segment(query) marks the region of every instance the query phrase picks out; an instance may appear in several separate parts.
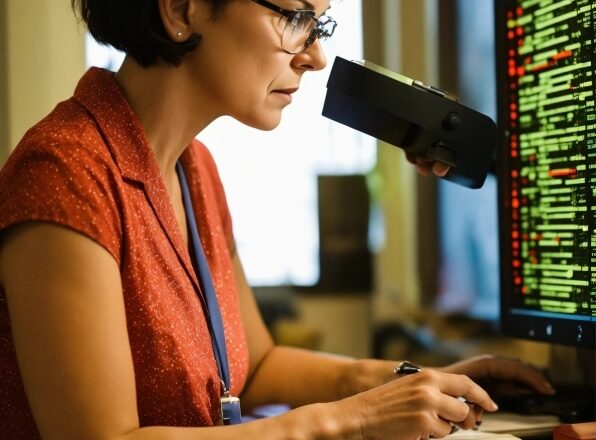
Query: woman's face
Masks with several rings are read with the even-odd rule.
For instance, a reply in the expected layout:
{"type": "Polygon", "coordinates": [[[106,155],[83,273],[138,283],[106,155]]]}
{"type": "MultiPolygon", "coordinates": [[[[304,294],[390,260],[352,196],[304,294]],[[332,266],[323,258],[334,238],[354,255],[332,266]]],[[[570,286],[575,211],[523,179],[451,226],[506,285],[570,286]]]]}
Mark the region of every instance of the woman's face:
{"type": "MultiPolygon", "coordinates": [[[[207,102],[197,102],[197,111],[205,111],[204,106],[209,105],[216,116],[229,115],[243,123],[264,130],[274,129],[279,123],[282,109],[291,103],[293,93],[298,90],[303,73],[309,70],[319,70],[325,68],[326,60],[318,39],[307,50],[299,54],[288,54],[281,49],[281,37],[280,14],[250,0],[233,0],[217,19],[199,22],[195,31],[203,37],[197,49],[187,55],[184,63],[193,77],[192,85],[197,88],[195,96],[207,96],[207,102]]],[[[330,0],[272,0],[275,5],[285,9],[314,9],[317,18],[328,9],[330,0]]]]}

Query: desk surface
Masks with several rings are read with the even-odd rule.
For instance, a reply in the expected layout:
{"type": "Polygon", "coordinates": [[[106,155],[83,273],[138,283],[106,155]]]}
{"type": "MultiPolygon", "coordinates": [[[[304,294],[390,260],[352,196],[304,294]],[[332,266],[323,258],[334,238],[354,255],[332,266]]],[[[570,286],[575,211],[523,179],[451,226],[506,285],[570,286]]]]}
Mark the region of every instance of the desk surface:
{"type": "Polygon", "coordinates": [[[548,439],[552,438],[552,432],[553,428],[561,424],[558,417],[550,415],[523,415],[505,412],[498,412],[496,413],[485,413],[483,423],[480,430],[484,432],[488,432],[500,434],[510,434],[516,437],[523,438],[541,439],[543,438],[548,439]]]}

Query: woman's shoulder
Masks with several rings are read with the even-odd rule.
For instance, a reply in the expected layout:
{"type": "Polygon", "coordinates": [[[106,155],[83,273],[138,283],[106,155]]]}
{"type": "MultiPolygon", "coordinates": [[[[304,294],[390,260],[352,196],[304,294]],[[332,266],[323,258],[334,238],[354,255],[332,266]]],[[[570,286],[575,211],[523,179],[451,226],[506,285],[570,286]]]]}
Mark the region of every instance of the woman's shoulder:
{"type": "Polygon", "coordinates": [[[115,168],[113,158],[102,134],[91,115],[72,98],[58,104],[51,113],[27,131],[0,171],[0,198],[14,187],[41,186],[54,182],[63,184],[67,181],[86,183],[91,179],[98,181],[114,180],[115,168]]]}
{"type": "Polygon", "coordinates": [[[28,130],[0,171],[0,231],[19,223],[30,221],[43,221],[60,224],[78,231],[103,244],[115,255],[118,251],[118,238],[121,234],[119,219],[120,206],[118,202],[120,175],[105,141],[90,115],[72,99],[59,104],[46,118],[28,130]]]}
{"type": "Polygon", "coordinates": [[[84,107],[71,98],[58,104],[53,111],[27,131],[15,149],[9,160],[19,159],[24,155],[37,155],[44,154],[60,156],[70,160],[83,159],[79,155],[88,156],[97,160],[109,158],[110,154],[93,118],[84,107]]]}

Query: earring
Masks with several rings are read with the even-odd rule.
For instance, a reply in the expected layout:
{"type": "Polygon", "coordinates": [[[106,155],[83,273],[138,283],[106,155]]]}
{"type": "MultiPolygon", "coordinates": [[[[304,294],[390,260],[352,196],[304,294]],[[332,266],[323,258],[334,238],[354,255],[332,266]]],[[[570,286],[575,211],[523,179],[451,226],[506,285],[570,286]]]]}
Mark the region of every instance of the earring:
{"type": "Polygon", "coordinates": [[[182,38],[182,34],[183,36],[182,32],[178,31],[176,34],[176,35],[178,38],[182,38]]]}

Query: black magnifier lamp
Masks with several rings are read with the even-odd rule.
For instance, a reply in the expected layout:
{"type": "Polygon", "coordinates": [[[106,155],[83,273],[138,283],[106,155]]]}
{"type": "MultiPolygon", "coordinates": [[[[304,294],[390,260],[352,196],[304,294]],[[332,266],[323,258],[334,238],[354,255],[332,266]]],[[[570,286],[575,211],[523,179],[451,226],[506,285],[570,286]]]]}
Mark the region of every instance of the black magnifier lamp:
{"type": "Polygon", "coordinates": [[[472,188],[481,188],[494,159],[497,140],[497,128],[492,119],[461,104],[439,89],[429,86],[366,61],[358,62],[336,57],[327,84],[327,92],[322,114],[331,119],[416,155],[423,156],[450,165],[450,170],[444,178],[455,183],[472,188]]]}

